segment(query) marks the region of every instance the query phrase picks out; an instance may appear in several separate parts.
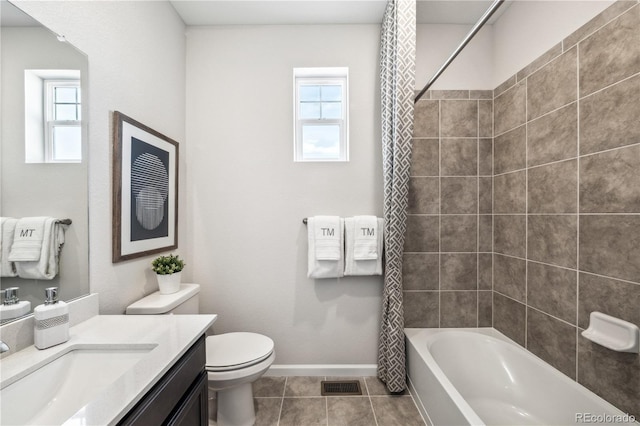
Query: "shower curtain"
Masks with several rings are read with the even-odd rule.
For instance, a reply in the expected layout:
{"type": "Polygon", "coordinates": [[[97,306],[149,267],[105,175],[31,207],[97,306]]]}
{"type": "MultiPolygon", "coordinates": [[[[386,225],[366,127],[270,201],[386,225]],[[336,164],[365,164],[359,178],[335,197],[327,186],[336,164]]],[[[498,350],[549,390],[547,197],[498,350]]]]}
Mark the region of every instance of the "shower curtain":
{"type": "Polygon", "coordinates": [[[403,304],[402,299],[402,259],[406,224],[413,126],[415,75],[416,6],[415,0],[389,0],[383,20],[381,38],[381,52],[380,56],[381,74],[382,144],[383,154],[384,202],[385,234],[385,270],[382,315],[378,355],[378,376],[386,385],[389,392],[400,392],[406,388],[403,304]]]}

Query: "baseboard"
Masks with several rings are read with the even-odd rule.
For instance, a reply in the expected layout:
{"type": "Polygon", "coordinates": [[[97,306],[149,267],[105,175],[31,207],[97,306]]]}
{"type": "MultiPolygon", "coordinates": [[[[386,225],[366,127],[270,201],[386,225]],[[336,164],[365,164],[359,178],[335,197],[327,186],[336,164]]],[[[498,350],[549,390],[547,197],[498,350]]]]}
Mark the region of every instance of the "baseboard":
{"type": "Polygon", "coordinates": [[[340,377],[363,376],[377,376],[377,364],[292,364],[288,365],[282,364],[281,365],[273,364],[265,374],[265,376],[331,376],[340,377]]]}

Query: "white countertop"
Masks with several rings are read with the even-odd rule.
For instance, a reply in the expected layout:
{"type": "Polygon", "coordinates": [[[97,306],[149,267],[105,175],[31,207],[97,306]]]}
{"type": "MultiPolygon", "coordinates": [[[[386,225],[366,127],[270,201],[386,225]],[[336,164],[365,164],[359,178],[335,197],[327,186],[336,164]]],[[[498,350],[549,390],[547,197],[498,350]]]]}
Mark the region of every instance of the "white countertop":
{"type": "MultiPolygon", "coordinates": [[[[99,315],[70,328],[70,340],[63,344],[44,350],[39,350],[31,346],[2,359],[2,367],[0,371],[0,389],[32,372],[71,350],[87,345],[104,345],[105,348],[114,346],[132,344],[146,344],[155,346],[144,358],[116,380],[93,400],[82,408],[65,423],[65,425],[107,425],[116,424],[145,395],[216,320],[218,315],[99,315]]],[[[96,365],[96,375],[101,370],[96,365]]]]}

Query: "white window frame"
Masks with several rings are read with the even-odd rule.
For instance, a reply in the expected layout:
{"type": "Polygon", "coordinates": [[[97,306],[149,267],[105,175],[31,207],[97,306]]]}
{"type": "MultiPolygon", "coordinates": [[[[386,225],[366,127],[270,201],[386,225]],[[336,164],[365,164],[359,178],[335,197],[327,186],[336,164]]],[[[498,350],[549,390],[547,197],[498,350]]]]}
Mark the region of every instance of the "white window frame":
{"type": "MultiPolygon", "coordinates": [[[[81,120],[55,120],[55,100],[54,89],[57,87],[74,87],[81,88],[81,84],[80,80],[59,79],[44,79],[44,103],[45,107],[44,134],[44,148],[45,162],[50,163],[79,163],[82,159],[55,159],[53,153],[53,132],[56,127],[76,127],[81,129],[81,120]]],[[[81,100],[80,98],[79,103],[81,109],[81,100]]],[[[82,151],[82,146],[79,147],[82,151]]]]}
{"type": "Polygon", "coordinates": [[[348,67],[327,67],[325,68],[294,68],[293,78],[294,92],[294,103],[293,107],[294,113],[294,162],[345,162],[349,161],[349,108],[348,67]],[[342,117],[338,119],[304,119],[300,117],[300,108],[301,104],[299,94],[301,85],[341,85],[343,96],[341,101],[342,107],[342,117]],[[338,125],[339,129],[339,150],[338,157],[334,158],[309,158],[304,156],[302,134],[303,127],[308,124],[319,125],[338,125]]]}

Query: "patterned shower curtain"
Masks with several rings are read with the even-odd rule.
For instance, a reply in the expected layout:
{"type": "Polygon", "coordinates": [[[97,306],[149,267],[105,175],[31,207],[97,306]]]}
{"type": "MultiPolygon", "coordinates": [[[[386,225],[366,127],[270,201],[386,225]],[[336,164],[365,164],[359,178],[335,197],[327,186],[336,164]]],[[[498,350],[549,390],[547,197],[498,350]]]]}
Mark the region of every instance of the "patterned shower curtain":
{"type": "Polygon", "coordinates": [[[381,71],[382,140],[383,158],[385,239],[385,270],[382,318],[378,356],[378,376],[386,385],[390,392],[400,392],[406,388],[404,326],[402,292],[402,261],[406,224],[413,126],[415,74],[416,5],[414,0],[389,0],[383,20],[381,38],[381,53],[380,57],[381,71]]]}

